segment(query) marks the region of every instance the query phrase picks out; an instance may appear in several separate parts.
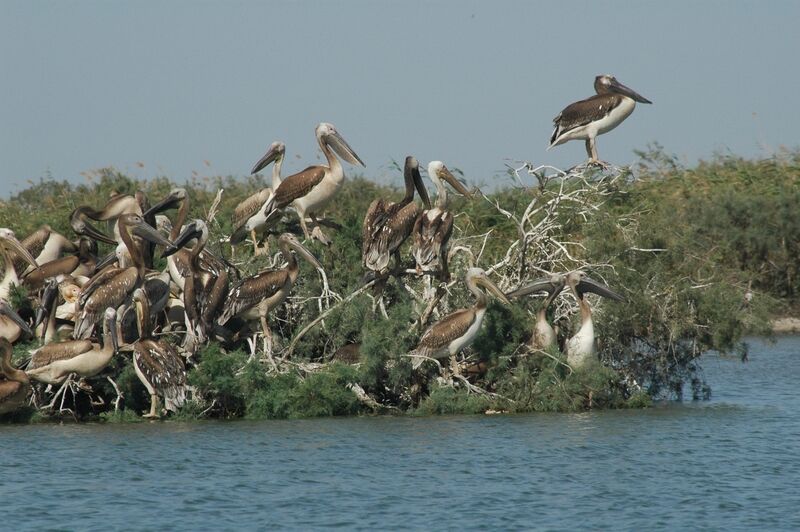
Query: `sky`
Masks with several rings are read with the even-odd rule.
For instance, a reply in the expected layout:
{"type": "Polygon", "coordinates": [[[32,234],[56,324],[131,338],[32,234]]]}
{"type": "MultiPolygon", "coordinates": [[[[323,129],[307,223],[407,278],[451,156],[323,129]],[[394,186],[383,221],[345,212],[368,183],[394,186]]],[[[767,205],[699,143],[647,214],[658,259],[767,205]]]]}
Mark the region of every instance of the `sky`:
{"type": "Polygon", "coordinates": [[[770,156],[783,146],[798,147],[800,73],[795,55],[800,48],[800,2],[726,1],[574,1],[552,2],[502,1],[230,1],[58,1],[0,0],[0,198],[8,196],[44,176],[81,182],[86,172],[110,165],[138,179],[165,175],[180,183],[196,175],[245,175],[274,139],[286,142],[285,176],[320,160],[313,129],[319,121],[332,122],[367,165],[365,170],[345,165],[346,173],[400,184],[401,176],[391,163],[413,154],[424,164],[435,158],[461,170],[470,184],[509,185],[506,166],[520,160],[566,168],[586,160],[583,143],[576,140],[546,151],[553,119],[565,105],[593,94],[593,77],[607,72],[655,103],[638,107],[620,127],[598,138],[599,158],[620,165],[636,161],[635,151],[655,141],[688,165],[722,152],[751,157],[770,156]]]}

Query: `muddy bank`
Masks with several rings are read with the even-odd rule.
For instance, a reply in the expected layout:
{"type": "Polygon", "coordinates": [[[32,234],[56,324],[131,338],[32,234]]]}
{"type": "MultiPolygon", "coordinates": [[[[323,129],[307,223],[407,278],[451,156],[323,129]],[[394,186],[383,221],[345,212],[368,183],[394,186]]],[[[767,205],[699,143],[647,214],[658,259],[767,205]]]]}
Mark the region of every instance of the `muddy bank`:
{"type": "Polygon", "coordinates": [[[780,317],[772,320],[772,329],[774,333],[800,333],[800,318],[794,317],[780,317]]]}

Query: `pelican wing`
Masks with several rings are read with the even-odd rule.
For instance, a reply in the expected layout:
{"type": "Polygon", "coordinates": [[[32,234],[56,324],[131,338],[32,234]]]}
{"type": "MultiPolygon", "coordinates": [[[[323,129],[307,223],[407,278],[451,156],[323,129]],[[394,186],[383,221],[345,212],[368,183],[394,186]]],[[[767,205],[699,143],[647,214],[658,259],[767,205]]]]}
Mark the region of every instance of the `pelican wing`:
{"type": "Polygon", "coordinates": [[[443,256],[446,251],[453,228],[453,215],[447,211],[441,211],[432,218],[428,216],[429,211],[425,211],[416,221],[413,232],[414,237],[413,252],[417,265],[424,271],[436,270],[441,264],[443,256]]]}
{"type": "Polygon", "coordinates": [[[234,230],[238,229],[243,226],[246,222],[262,208],[269,198],[272,192],[270,188],[263,188],[250,196],[236,206],[232,216],[232,225],[234,230]]]}
{"type": "Polygon", "coordinates": [[[48,279],[59,275],[72,273],[78,267],[80,260],[77,256],[73,255],[59,258],[46,263],[40,266],[38,270],[33,270],[23,278],[22,283],[31,290],[38,290],[44,283],[48,279]]]}
{"type": "Polygon", "coordinates": [[[289,273],[287,269],[280,269],[263,272],[251,277],[242,280],[233,288],[225,304],[219,323],[223,325],[231,318],[257,305],[262,301],[277,294],[289,281],[289,273]]]}
{"type": "Polygon", "coordinates": [[[439,351],[448,347],[451,342],[465,335],[474,322],[477,315],[473,308],[468,308],[455,311],[431,326],[423,335],[415,351],[416,354],[431,357],[436,355],[439,351]]]}
{"type": "Polygon", "coordinates": [[[587,99],[573,103],[568,106],[553,120],[555,127],[551,140],[551,145],[557,141],[560,136],[569,131],[601,119],[606,116],[621,103],[623,96],[612,93],[594,95],[587,99]]]}
{"type": "MultiPolygon", "coordinates": [[[[28,250],[31,255],[35,258],[43,251],[52,229],[46,224],[29,235],[20,242],[23,247],[28,250]]],[[[20,275],[26,269],[28,265],[27,261],[12,249],[10,253],[11,254],[14,268],[20,275]]]]}
{"type": "Polygon", "coordinates": [[[26,368],[26,372],[47,366],[58,360],[67,360],[93,349],[92,341],[83,339],[85,340],[73,340],[61,342],[56,342],[45,345],[40,348],[33,353],[30,362],[26,368]]]}
{"type": "Polygon", "coordinates": [[[274,193],[274,209],[281,209],[292,203],[293,201],[306,195],[317,185],[324,179],[326,167],[321,166],[310,166],[302,171],[292,175],[283,180],[280,185],[274,193]]]}
{"type": "Polygon", "coordinates": [[[383,231],[386,242],[387,249],[390,254],[396,251],[410,235],[416,221],[420,214],[420,209],[417,204],[412,202],[400,208],[396,209],[385,225],[383,231]]]}
{"type": "Polygon", "coordinates": [[[137,341],[134,345],[134,361],[138,370],[150,386],[158,394],[163,396],[165,409],[174,411],[184,403],[185,399],[186,374],[184,362],[169,344],[151,339],[137,341]]]}
{"type": "Polygon", "coordinates": [[[104,284],[124,270],[125,269],[117,266],[111,266],[105,268],[95,275],[82,287],[78,301],[80,305],[84,305],[98,287],[102,286],[104,284]]]}
{"type": "Polygon", "coordinates": [[[85,303],[76,321],[73,336],[77,338],[88,338],[94,326],[101,318],[107,308],[117,308],[124,303],[128,296],[136,286],[138,278],[136,268],[130,267],[120,271],[101,285],[97,285],[85,303]]]}

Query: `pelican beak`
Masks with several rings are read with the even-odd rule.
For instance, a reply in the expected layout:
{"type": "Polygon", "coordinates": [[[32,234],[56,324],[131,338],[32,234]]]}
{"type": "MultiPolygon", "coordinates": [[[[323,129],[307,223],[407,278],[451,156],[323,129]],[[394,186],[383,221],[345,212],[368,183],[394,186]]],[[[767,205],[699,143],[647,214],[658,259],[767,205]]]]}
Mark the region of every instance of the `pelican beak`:
{"type": "Polygon", "coordinates": [[[80,207],[74,210],[70,218],[70,224],[76,234],[90,238],[94,240],[114,245],[118,243],[115,240],[99,230],[86,220],[85,216],[80,207]]]}
{"type": "Polygon", "coordinates": [[[614,78],[611,82],[610,87],[613,91],[631,98],[638,102],[642,103],[651,104],[652,102],[618,81],[614,78]]]}
{"type": "Polygon", "coordinates": [[[467,198],[471,198],[471,194],[466,188],[463,183],[454,176],[445,165],[441,170],[439,177],[444,179],[448,183],[459,193],[467,198]]]}
{"type": "Polygon", "coordinates": [[[290,245],[297,253],[314,266],[317,270],[324,270],[321,264],[312,253],[299,242],[295,240],[291,240],[290,245]]]}
{"type": "Polygon", "coordinates": [[[584,293],[589,292],[597,294],[603,297],[623,302],[626,301],[625,297],[614,291],[604,284],[585,277],[577,285],[576,290],[582,297],[584,293]]]}
{"type": "Polygon", "coordinates": [[[250,174],[256,174],[274,161],[278,160],[283,155],[282,143],[278,142],[273,142],[265,154],[253,167],[250,174]]]}
{"type": "Polygon", "coordinates": [[[163,199],[148,209],[142,214],[143,218],[147,218],[154,215],[173,208],[176,208],[180,200],[180,199],[172,194],[169,194],[163,199]]]}
{"type": "Polygon", "coordinates": [[[33,333],[28,325],[10,305],[4,300],[0,300],[0,314],[7,316],[9,318],[20,327],[20,329],[30,336],[33,336],[33,333]]]}
{"type": "Polygon", "coordinates": [[[517,298],[540,292],[547,292],[552,295],[555,292],[560,292],[565,286],[563,282],[560,284],[554,284],[551,278],[543,278],[535,281],[526,286],[520,288],[514,291],[507,293],[506,296],[511,299],[517,298]]]}
{"type": "Polygon", "coordinates": [[[157,245],[161,245],[166,248],[170,247],[172,243],[154,228],[142,220],[141,222],[134,225],[132,229],[132,233],[147,241],[157,245]]]}
{"type": "Polygon", "coordinates": [[[419,195],[427,209],[431,209],[431,204],[430,199],[428,193],[421,176],[418,165],[417,167],[411,169],[412,178],[416,189],[419,195]]]}
{"type": "Polygon", "coordinates": [[[21,244],[17,238],[10,235],[0,238],[0,244],[4,245],[8,249],[14,252],[22,258],[36,270],[40,269],[34,258],[26,248],[21,244]]]}
{"type": "Polygon", "coordinates": [[[50,317],[50,313],[54,302],[59,293],[58,284],[55,282],[50,282],[47,285],[42,295],[39,306],[36,311],[35,318],[34,327],[38,327],[40,324],[44,324],[44,328],[46,328],[50,317]]]}
{"type": "Polygon", "coordinates": [[[507,305],[511,304],[509,300],[503,292],[487,277],[484,276],[477,279],[475,283],[479,284],[496,297],[502,302],[507,305]]]}
{"type": "Polygon", "coordinates": [[[116,251],[112,251],[100,259],[95,263],[94,274],[102,270],[108,266],[116,262],[118,258],[116,254],[116,251]]]}
{"type": "Polygon", "coordinates": [[[117,353],[119,350],[119,339],[117,331],[116,316],[116,311],[111,310],[113,311],[106,316],[109,322],[109,332],[111,336],[111,340],[113,348],[114,353],[117,353]]]}
{"type": "Polygon", "coordinates": [[[344,139],[338,132],[334,132],[331,136],[328,137],[328,142],[332,149],[342,158],[351,164],[359,164],[363,167],[367,167],[364,163],[344,139]]]}
{"type": "Polygon", "coordinates": [[[162,255],[165,257],[169,256],[188,245],[193,240],[201,236],[201,232],[195,223],[191,221],[185,228],[182,233],[178,236],[174,242],[166,247],[162,255]]]}

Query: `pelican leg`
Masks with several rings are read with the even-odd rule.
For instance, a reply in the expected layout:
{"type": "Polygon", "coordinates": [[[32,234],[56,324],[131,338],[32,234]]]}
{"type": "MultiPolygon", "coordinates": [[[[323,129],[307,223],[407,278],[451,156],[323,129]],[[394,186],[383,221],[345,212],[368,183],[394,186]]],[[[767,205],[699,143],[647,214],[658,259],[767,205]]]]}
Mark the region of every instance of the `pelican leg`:
{"type": "Polygon", "coordinates": [[[313,224],[312,237],[318,239],[322,244],[327,246],[331,244],[332,240],[320,229],[319,223],[315,215],[311,214],[310,216],[313,224]]]}
{"type": "Polygon", "coordinates": [[[305,240],[311,240],[313,236],[309,232],[308,228],[306,223],[304,214],[298,213],[298,216],[301,227],[303,231],[305,240]]]}
{"type": "Polygon", "coordinates": [[[457,359],[455,354],[454,354],[450,356],[450,368],[453,375],[456,376],[460,377],[461,375],[460,369],[458,364],[457,359]]]}
{"type": "Polygon", "coordinates": [[[587,153],[590,159],[587,161],[587,165],[595,165],[605,169],[609,167],[608,163],[600,160],[599,159],[596,147],[596,139],[592,137],[585,140],[587,153]]]}
{"type": "Polygon", "coordinates": [[[159,404],[159,398],[157,394],[150,394],[150,409],[149,413],[143,415],[143,417],[148,418],[156,418],[160,417],[157,412],[157,408],[159,404]]]}
{"type": "Polygon", "coordinates": [[[271,331],[268,325],[267,319],[266,315],[262,315],[260,319],[264,336],[264,352],[273,369],[277,372],[278,368],[277,364],[274,359],[272,353],[273,343],[271,331]]]}
{"type": "Polygon", "coordinates": [[[254,256],[258,256],[262,253],[258,245],[258,238],[254,229],[253,228],[250,232],[251,238],[253,243],[254,251],[254,256]]]}

